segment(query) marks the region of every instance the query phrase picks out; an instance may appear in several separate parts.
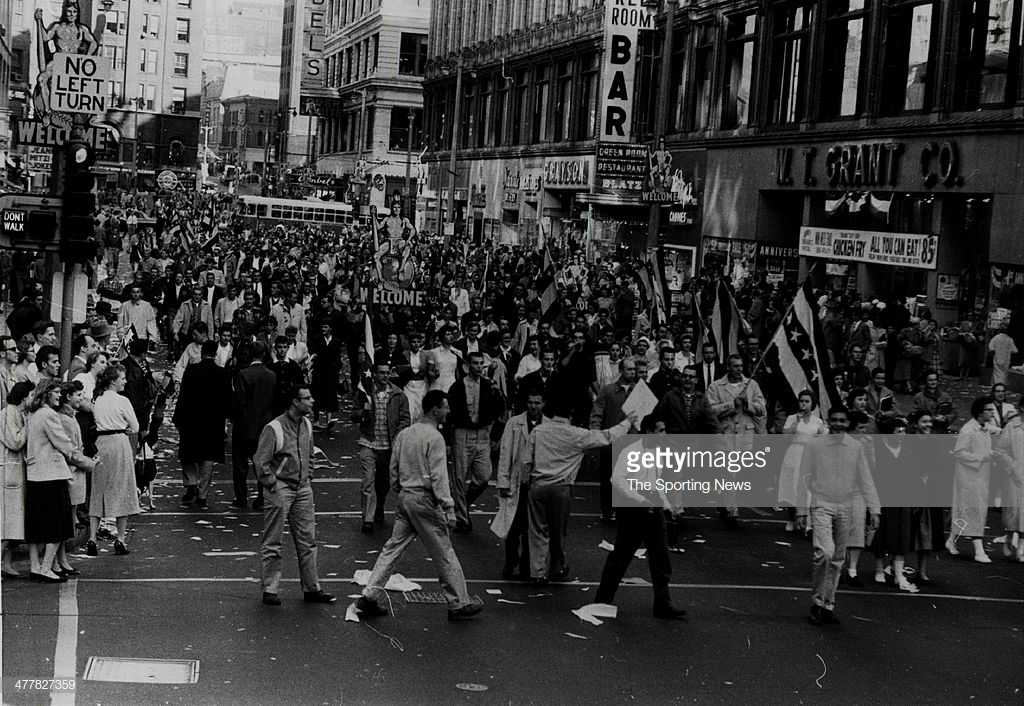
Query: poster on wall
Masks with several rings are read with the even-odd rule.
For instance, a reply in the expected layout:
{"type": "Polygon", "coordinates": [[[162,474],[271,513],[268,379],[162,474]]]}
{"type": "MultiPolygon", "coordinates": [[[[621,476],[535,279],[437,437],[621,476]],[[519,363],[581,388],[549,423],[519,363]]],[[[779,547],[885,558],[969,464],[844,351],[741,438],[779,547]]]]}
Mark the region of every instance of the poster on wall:
{"type": "Polygon", "coordinates": [[[942,302],[957,302],[960,298],[960,274],[940,273],[937,279],[937,283],[936,300],[942,302]]]}
{"type": "Polygon", "coordinates": [[[756,262],[758,269],[765,271],[765,279],[768,283],[775,284],[788,280],[797,281],[799,277],[799,253],[797,248],[771,244],[759,243],[756,262]]]}
{"type": "Polygon", "coordinates": [[[752,240],[704,237],[703,242],[702,267],[711,277],[719,274],[731,276],[734,286],[739,286],[748,277],[754,274],[756,265],[758,244],[752,240]]]}
{"type": "Polygon", "coordinates": [[[664,278],[667,287],[675,299],[675,293],[680,293],[689,288],[691,281],[695,275],[696,259],[696,248],[688,246],[664,245],[662,255],[664,266],[664,278]]]}

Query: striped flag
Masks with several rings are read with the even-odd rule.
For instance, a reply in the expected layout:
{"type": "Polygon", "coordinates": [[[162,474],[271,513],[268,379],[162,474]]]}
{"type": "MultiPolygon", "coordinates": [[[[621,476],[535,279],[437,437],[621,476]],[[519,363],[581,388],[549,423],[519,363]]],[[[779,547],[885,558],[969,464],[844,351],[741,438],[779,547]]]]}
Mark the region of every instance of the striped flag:
{"type": "Polygon", "coordinates": [[[739,353],[738,341],[742,335],[749,334],[751,330],[748,324],[743,320],[732,294],[724,280],[719,279],[717,283],[716,294],[712,313],[709,337],[716,344],[720,363],[725,363],[730,355],[739,353]]]}
{"type": "Polygon", "coordinates": [[[550,321],[557,317],[561,310],[557,292],[555,267],[549,249],[545,246],[542,271],[537,280],[537,289],[541,304],[541,315],[543,320],[550,321]]]}
{"type": "Polygon", "coordinates": [[[808,279],[798,292],[792,305],[780,324],[768,347],[765,361],[773,378],[773,387],[779,392],[779,401],[788,412],[796,411],[797,406],[797,394],[806,389],[810,390],[816,399],[822,418],[827,420],[830,408],[841,403],[841,397],[835,385],[817,305],[808,279]]]}
{"type": "Polygon", "coordinates": [[[651,324],[655,326],[668,322],[668,310],[666,305],[665,290],[662,275],[662,270],[657,253],[651,253],[643,267],[642,281],[646,280],[649,284],[648,289],[649,297],[652,307],[652,315],[651,324]]]}

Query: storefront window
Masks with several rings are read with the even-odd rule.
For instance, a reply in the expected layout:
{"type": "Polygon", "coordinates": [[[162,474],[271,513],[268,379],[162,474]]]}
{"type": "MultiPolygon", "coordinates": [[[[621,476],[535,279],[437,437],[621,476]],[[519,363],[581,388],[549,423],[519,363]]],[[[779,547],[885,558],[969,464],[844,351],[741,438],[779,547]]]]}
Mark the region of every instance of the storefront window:
{"type": "Polygon", "coordinates": [[[867,56],[864,50],[864,40],[869,8],[867,0],[833,0],[828,4],[821,100],[821,117],[825,120],[859,115],[862,108],[861,81],[867,56]]]}
{"type": "Polygon", "coordinates": [[[884,44],[883,111],[887,115],[928,110],[931,106],[935,82],[937,41],[936,35],[939,24],[939,3],[932,1],[926,2],[913,1],[894,3],[887,13],[884,44]]]}
{"type": "Polygon", "coordinates": [[[803,120],[807,94],[806,85],[808,72],[807,61],[810,28],[813,22],[814,9],[811,3],[801,3],[777,7],[773,13],[772,32],[773,36],[769,100],[771,108],[769,119],[773,124],[789,124],[803,120]]]}
{"type": "Polygon", "coordinates": [[[973,110],[982,105],[997,105],[1011,103],[1016,95],[1014,88],[1020,67],[1020,37],[1014,35],[1013,28],[1019,25],[1022,0],[978,0],[964,4],[958,36],[958,47],[955,106],[959,110],[973,110]]]}
{"type": "Polygon", "coordinates": [[[756,39],[757,18],[755,13],[751,13],[732,16],[728,20],[723,115],[723,127],[732,128],[744,126],[748,123],[756,39]]]}

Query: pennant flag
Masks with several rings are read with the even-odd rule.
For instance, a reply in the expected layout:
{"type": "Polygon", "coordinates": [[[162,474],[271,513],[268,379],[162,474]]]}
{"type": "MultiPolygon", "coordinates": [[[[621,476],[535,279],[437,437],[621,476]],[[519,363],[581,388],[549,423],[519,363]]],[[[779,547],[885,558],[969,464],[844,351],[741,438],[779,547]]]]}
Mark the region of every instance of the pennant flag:
{"type": "Polygon", "coordinates": [[[139,338],[137,331],[134,324],[131,324],[125,333],[118,348],[117,358],[122,359],[128,355],[130,343],[139,338]]]}
{"type": "Polygon", "coordinates": [[[840,393],[836,387],[825,344],[825,338],[818,311],[809,280],[806,280],[769,344],[765,361],[772,377],[773,388],[779,392],[779,401],[788,412],[796,411],[798,394],[805,389],[810,390],[817,402],[822,419],[827,419],[830,408],[841,403],[840,393]]]}
{"type": "Polygon", "coordinates": [[[700,358],[703,346],[708,340],[708,334],[706,325],[700,307],[699,295],[695,287],[691,282],[691,314],[694,324],[694,340],[692,346],[692,350],[699,360],[700,358]]]}
{"type": "Polygon", "coordinates": [[[668,322],[668,309],[666,305],[665,291],[660,260],[657,251],[650,255],[644,265],[644,271],[650,283],[650,300],[652,307],[652,327],[668,322]]]}
{"type": "Polygon", "coordinates": [[[873,192],[869,196],[869,211],[877,218],[884,220],[888,223],[891,208],[893,200],[892,197],[885,199],[877,198],[873,192]]]}
{"type": "Polygon", "coordinates": [[[219,240],[220,236],[220,228],[218,224],[213,230],[210,236],[205,241],[201,243],[200,248],[202,250],[206,250],[210,248],[219,240]]]}
{"type": "Polygon", "coordinates": [[[837,214],[841,208],[847,201],[847,194],[844,193],[837,198],[833,199],[826,197],[825,205],[826,216],[832,216],[837,214]]]}
{"type": "Polygon", "coordinates": [[[557,292],[555,267],[549,251],[545,246],[542,271],[537,280],[537,290],[540,298],[542,319],[550,321],[557,317],[561,310],[557,292]]]}
{"type": "Polygon", "coordinates": [[[749,334],[751,329],[741,315],[732,294],[724,280],[719,279],[717,283],[715,301],[713,306],[709,336],[715,342],[718,352],[719,362],[724,364],[730,355],[739,353],[738,341],[742,335],[749,334]]]}

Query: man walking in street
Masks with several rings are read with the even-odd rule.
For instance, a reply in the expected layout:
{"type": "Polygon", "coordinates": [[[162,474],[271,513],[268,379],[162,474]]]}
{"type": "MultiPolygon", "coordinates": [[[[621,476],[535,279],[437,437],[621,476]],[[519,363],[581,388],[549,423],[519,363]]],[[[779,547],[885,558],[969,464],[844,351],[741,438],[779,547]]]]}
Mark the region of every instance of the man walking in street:
{"type": "Polygon", "coordinates": [[[373,367],[372,380],[367,391],[359,390],[357,397],[357,408],[353,416],[359,422],[360,436],[358,443],[362,482],[360,495],[362,516],[362,533],[372,533],[375,521],[383,525],[385,501],[390,483],[390,466],[392,445],[399,432],[410,425],[409,401],[401,389],[389,381],[391,369],[386,357],[379,357],[373,367]]]}
{"type": "Polygon", "coordinates": [[[201,286],[197,285],[192,288],[192,298],[181,304],[173,319],[172,332],[177,346],[176,353],[180,354],[190,342],[190,337],[193,325],[201,322],[206,324],[207,332],[214,331],[213,310],[204,300],[204,291],[201,286]]]}
{"type": "Polygon", "coordinates": [[[444,422],[449,412],[447,395],[438,389],[426,393],[423,402],[423,416],[396,436],[389,470],[393,486],[399,495],[393,532],[378,558],[356,607],[364,617],[369,618],[388,614],[374,598],[383,590],[405,550],[417,537],[421,539],[438,572],[441,586],[448,603],[448,616],[451,621],[471,618],[481,612],[482,605],[471,602],[464,574],[448,535],[448,530],[456,526],[455,503],[450,494],[445,442],[437,427],[444,422]]]}
{"type": "Polygon", "coordinates": [[[207,341],[202,344],[201,361],[188,366],[182,378],[178,399],[172,420],[180,434],[178,453],[182,466],[185,490],[181,503],[184,507],[194,502],[197,509],[206,509],[209,489],[211,483],[214,463],[224,463],[225,424],[231,392],[229,374],[215,362],[217,342],[207,341]]]}
{"type": "Polygon", "coordinates": [[[454,446],[453,481],[450,485],[455,504],[457,522],[455,533],[471,532],[472,526],[469,516],[469,507],[485,491],[492,472],[490,453],[490,436],[492,424],[505,412],[505,401],[492,382],[483,376],[485,362],[484,355],[480,350],[468,354],[469,375],[453,383],[448,393],[451,407],[450,424],[454,431],[454,446]]]}
{"type": "MultiPolygon", "coordinates": [[[[664,508],[669,502],[663,491],[657,489],[656,480],[659,473],[654,469],[642,468],[639,474],[628,474],[620,467],[613,478],[617,494],[616,535],[613,551],[607,557],[595,597],[595,603],[611,604],[621,581],[641,544],[645,545],[654,593],[653,616],[663,619],[680,619],[686,615],[686,611],[673,606],[669,590],[671,566],[667,544],[667,534],[664,508]]],[[[652,451],[658,447],[658,436],[665,434],[666,425],[653,414],[643,420],[641,427],[642,438],[622,451],[620,458],[632,452],[652,451]]]]}
{"type": "Polygon", "coordinates": [[[143,299],[142,285],[138,283],[133,283],[130,287],[130,299],[122,305],[118,313],[118,325],[122,333],[133,327],[138,338],[148,341],[156,342],[158,338],[157,319],[156,311],[151,304],[143,299]]]}
{"type": "MultiPolygon", "coordinates": [[[[637,383],[637,370],[635,358],[628,357],[621,360],[619,366],[619,379],[615,382],[606,385],[599,391],[591,412],[589,426],[590,430],[599,430],[613,427],[626,418],[621,408],[637,383]]],[[[601,523],[610,525],[614,523],[611,484],[612,456],[610,448],[602,448],[599,452],[600,499],[601,523]]]]}
{"type": "Polygon", "coordinates": [[[528,390],[525,395],[527,408],[525,413],[511,417],[502,433],[497,471],[497,489],[503,501],[491,529],[501,536],[499,530],[504,530],[505,563],[502,573],[503,578],[528,580],[530,576],[528,533],[528,517],[529,477],[524,468],[529,435],[538,425],[551,420],[543,416],[544,402],[543,396],[539,390],[528,390]]]}
{"type": "MultiPolygon", "coordinates": [[[[272,418],[273,395],[277,378],[264,364],[267,348],[260,342],[253,342],[249,348],[250,364],[238,372],[234,380],[232,411],[232,457],[234,492],[233,506],[240,509],[247,508],[247,481],[250,460],[253,459],[262,430],[272,418]]],[[[257,483],[258,495],[252,506],[255,511],[263,508],[263,485],[257,483]]]]}
{"type": "Polygon", "coordinates": [[[313,450],[313,429],[308,417],[312,413],[313,397],[308,386],[298,386],[293,388],[290,408],[262,428],[254,458],[258,483],[263,490],[266,503],[263,514],[264,526],[260,542],[262,600],[265,605],[281,606],[278,590],[281,577],[281,550],[284,521],[287,516],[298,560],[304,602],[332,604],[337,598],[322,590],[318,580],[314,498],[311,483],[311,457],[313,450]]]}
{"type": "Polygon", "coordinates": [[[835,596],[846,555],[846,542],[851,522],[863,522],[863,518],[854,518],[851,510],[856,495],[861,495],[870,516],[870,529],[878,529],[880,517],[880,504],[862,444],[846,434],[849,413],[844,409],[835,406],[829,413],[830,434],[815,443],[806,445],[801,462],[800,476],[806,481],[811,493],[810,510],[814,544],[812,605],[808,622],[816,626],[840,623],[834,616],[835,596]]]}
{"type": "Polygon", "coordinates": [[[588,430],[571,426],[569,419],[570,412],[568,400],[557,400],[547,406],[552,412],[551,422],[539,425],[530,433],[524,465],[530,480],[529,503],[529,547],[532,583],[545,586],[550,581],[563,581],[569,576],[569,568],[565,561],[564,549],[571,503],[571,487],[574,483],[586,451],[607,446],[627,433],[630,427],[639,422],[635,414],[604,430],[588,430]]]}

